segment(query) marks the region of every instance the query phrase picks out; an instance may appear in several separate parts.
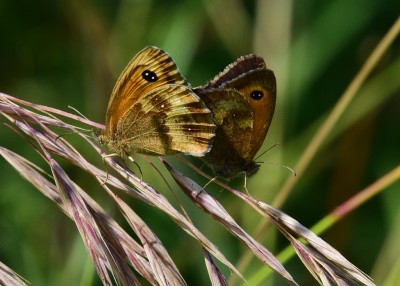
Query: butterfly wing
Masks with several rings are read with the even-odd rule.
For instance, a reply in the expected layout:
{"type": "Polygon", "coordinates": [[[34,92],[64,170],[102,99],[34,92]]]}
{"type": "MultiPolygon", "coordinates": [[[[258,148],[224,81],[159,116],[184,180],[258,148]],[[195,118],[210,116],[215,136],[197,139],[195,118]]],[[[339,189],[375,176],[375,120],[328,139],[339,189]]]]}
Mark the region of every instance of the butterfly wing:
{"type": "Polygon", "coordinates": [[[143,95],[160,86],[167,84],[175,84],[188,86],[187,82],[182,76],[173,60],[167,53],[160,49],[155,47],[146,47],[138,53],[135,56],[129,63],[123,71],[117,81],[112,92],[107,109],[106,118],[106,133],[110,134],[114,134],[119,121],[129,107],[139,100],[143,95]],[[156,74],[157,80],[150,82],[145,76],[146,71],[156,74]]]}
{"type": "Polygon", "coordinates": [[[238,91],[233,89],[214,88],[207,88],[205,89],[197,89],[195,90],[207,106],[213,113],[217,125],[216,134],[211,151],[205,155],[203,159],[210,165],[216,175],[224,177],[231,177],[243,171],[247,163],[244,154],[247,154],[250,147],[251,141],[246,138],[251,138],[253,130],[253,113],[249,104],[243,96],[238,91]]]}
{"type": "Polygon", "coordinates": [[[221,87],[226,86],[237,78],[257,69],[265,69],[266,65],[263,58],[253,54],[248,54],[250,55],[243,56],[239,58],[234,62],[229,65],[219,74],[212,80],[207,83],[203,88],[217,88],[221,87]]]}
{"type": "Polygon", "coordinates": [[[171,57],[163,51],[155,47],[147,47],[141,51],[132,59],[119,78],[114,88],[108,105],[106,117],[106,128],[102,135],[102,141],[108,142],[109,148],[118,153],[124,155],[136,152],[143,152],[149,154],[165,155],[181,152],[199,156],[204,154],[210,149],[211,141],[214,135],[215,125],[210,112],[191,89],[187,81],[183,78],[171,57]],[[164,108],[160,108],[154,107],[162,101],[164,108]],[[145,142],[139,142],[142,138],[145,142]]]}
{"type": "Polygon", "coordinates": [[[194,156],[202,156],[209,151],[211,147],[210,143],[215,133],[215,126],[214,122],[210,120],[211,116],[210,110],[204,106],[199,97],[188,87],[181,85],[174,85],[170,84],[159,87],[147,93],[128,110],[120,120],[116,131],[116,135],[119,139],[118,144],[115,148],[129,154],[134,153],[141,153],[153,155],[168,155],[178,153],[187,153],[194,156]]]}
{"type": "Polygon", "coordinates": [[[196,93],[202,98],[213,113],[215,117],[222,116],[223,120],[217,120],[217,126],[216,137],[211,151],[206,155],[205,159],[213,168],[216,174],[225,177],[231,177],[243,172],[250,174],[258,170],[258,165],[252,160],[262,145],[272,119],[276,100],[276,81],[273,72],[266,68],[263,58],[255,55],[248,55],[238,59],[212,80],[202,87],[196,89],[196,93]],[[244,114],[239,117],[235,114],[244,114]]]}
{"type": "Polygon", "coordinates": [[[233,80],[229,81],[222,85],[222,88],[233,88],[239,91],[244,97],[250,105],[253,115],[253,130],[251,136],[247,139],[251,141],[251,148],[249,148],[247,153],[243,154],[246,161],[248,162],[252,160],[260,148],[264,141],[273,117],[276,101],[276,80],[274,74],[271,70],[264,68],[259,68],[245,73],[233,80]]]}

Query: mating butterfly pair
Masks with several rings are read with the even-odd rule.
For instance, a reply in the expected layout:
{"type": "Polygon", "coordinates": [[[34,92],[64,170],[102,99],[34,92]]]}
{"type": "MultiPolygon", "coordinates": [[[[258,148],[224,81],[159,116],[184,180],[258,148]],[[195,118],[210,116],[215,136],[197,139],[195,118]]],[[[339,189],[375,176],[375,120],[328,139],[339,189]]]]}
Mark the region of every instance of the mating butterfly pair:
{"type": "Polygon", "coordinates": [[[106,113],[106,128],[99,137],[100,141],[105,143],[109,149],[122,156],[138,153],[153,155],[170,155],[180,153],[201,157],[208,163],[217,176],[232,177],[240,173],[253,174],[260,166],[252,160],[263,142],[273,116],[276,98],[276,81],[273,72],[266,68],[265,62],[261,57],[251,54],[238,59],[212,80],[203,86],[193,89],[181,74],[171,57],[161,49],[154,47],[146,47],[135,56],[121,74],[113,90],[106,113]]]}

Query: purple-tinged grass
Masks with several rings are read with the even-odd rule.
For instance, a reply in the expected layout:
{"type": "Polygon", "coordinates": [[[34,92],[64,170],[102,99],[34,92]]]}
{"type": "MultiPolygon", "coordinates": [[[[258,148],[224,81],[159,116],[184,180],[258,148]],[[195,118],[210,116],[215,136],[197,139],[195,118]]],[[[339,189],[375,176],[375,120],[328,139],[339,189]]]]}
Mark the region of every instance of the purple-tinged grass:
{"type": "Polygon", "coordinates": [[[164,163],[178,184],[188,197],[215,220],[220,223],[229,231],[249,247],[254,254],[264,263],[273,269],[293,285],[297,285],[291,276],[273,254],[247,233],[238,225],[220,203],[195,182],[174,169],[164,160],[164,163]]]}
{"type": "MultiPolygon", "coordinates": [[[[225,188],[240,197],[262,215],[280,231],[292,244],[297,254],[310,272],[321,285],[375,285],[369,277],[352,264],[336,250],[297,221],[281,211],[244,193],[239,192],[228,187],[225,188]],[[295,236],[305,240],[308,245],[305,244],[295,236]]],[[[249,235],[243,231],[229,215],[222,206],[201,187],[194,181],[173,169],[164,161],[174,178],[185,193],[191,199],[211,216],[223,225],[244,243],[246,244],[253,254],[291,283],[296,284],[291,276],[271,253],[249,235]]]]}
{"type": "Polygon", "coordinates": [[[203,248],[204,256],[206,265],[210,278],[211,284],[215,286],[227,286],[228,284],[225,278],[215,263],[208,251],[203,248]]]}
{"type": "MultiPolygon", "coordinates": [[[[159,192],[133,174],[128,168],[121,165],[112,157],[108,156],[86,135],[80,129],[57,118],[54,114],[65,116],[92,126],[99,127],[96,123],[91,124],[88,120],[64,112],[19,100],[4,94],[0,94],[0,113],[11,122],[4,124],[16,132],[34,148],[48,164],[51,171],[50,175],[19,155],[0,146],[0,154],[16,169],[18,173],[59,206],[64,213],[74,221],[100,278],[104,285],[139,285],[137,273],[150,283],[156,285],[185,285],[185,281],[159,238],[133,210],[109,188],[109,185],[162,211],[187,233],[198,241],[204,251],[205,263],[207,267],[212,285],[228,285],[211,256],[219,260],[239,276],[243,278],[233,265],[218,249],[185,215],[180,212],[159,192]],[[57,161],[54,155],[61,157],[93,176],[113,200],[138,238],[139,242],[130,237],[93,199],[70,178],[57,161]],[[105,163],[121,176],[119,178],[98,168],[86,160],[84,156],[63,138],[53,131],[53,128],[62,128],[64,132],[72,132],[78,134],[97,152],[102,156],[105,163]],[[28,106],[32,111],[23,106],[28,106]]],[[[216,182],[251,206],[277,228],[292,244],[297,254],[318,282],[325,286],[334,283],[340,285],[374,285],[370,278],[345,259],[341,254],[297,221],[280,211],[248,195],[216,181],[216,182]],[[305,244],[297,237],[306,240],[305,244]]],[[[276,272],[291,285],[298,285],[290,274],[273,254],[244,230],[229,214],[219,202],[194,181],[177,171],[162,159],[170,173],[184,192],[193,202],[247,246],[257,258],[276,272]]]]}
{"type": "MultiPolygon", "coordinates": [[[[183,215],[173,207],[163,195],[138,178],[128,169],[120,165],[114,158],[104,156],[104,162],[122,176],[125,180],[119,179],[91,164],[72,146],[62,137],[48,127],[61,127],[66,131],[76,133],[89,143],[99,154],[104,155],[103,151],[86,136],[75,127],[58,119],[54,116],[44,115],[39,113],[50,111],[70,118],[77,119],[76,115],[68,116],[68,113],[55,111],[50,108],[28,103],[4,94],[0,94],[0,113],[12,123],[4,124],[21,135],[45,160],[51,168],[52,175],[47,180],[48,174],[43,175],[43,171],[30,162],[10,150],[0,147],[0,153],[19,173],[23,177],[59,206],[76,224],[99,275],[105,285],[111,285],[112,281],[108,274],[109,270],[117,283],[124,285],[136,285],[137,281],[129,265],[133,267],[140,275],[152,284],[167,285],[185,285],[181,275],[159,240],[135,213],[112,193],[107,187],[107,184],[162,211],[175,221],[180,227],[195,239],[216,258],[241,277],[241,275],[210,240],[204,235],[183,215]],[[100,186],[106,189],[117,204],[140,239],[142,244],[137,243],[76,184],[69,177],[52,156],[54,154],[63,158],[87,172],[96,178],[100,186]],[[36,111],[31,111],[17,104],[27,105],[36,111]]],[[[85,118],[78,121],[89,123],[85,118]]]]}
{"type": "Polygon", "coordinates": [[[11,269],[4,264],[0,261],[0,285],[6,285],[21,286],[25,286],[27,285],[20,276],[11,269]]]}

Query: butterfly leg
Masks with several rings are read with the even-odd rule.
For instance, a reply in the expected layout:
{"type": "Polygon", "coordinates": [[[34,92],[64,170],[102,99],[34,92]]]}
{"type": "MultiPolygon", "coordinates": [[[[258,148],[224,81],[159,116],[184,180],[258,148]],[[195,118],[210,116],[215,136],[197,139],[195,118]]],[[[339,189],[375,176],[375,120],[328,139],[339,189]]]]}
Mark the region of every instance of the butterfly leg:
{"type": "Polygon", "coordinates": [[[247,188],[247,174],[248,173],[244,172],[244,188],[247,194],[250,196],[250,194],[247,188]]]}
{"type": "Polygon", "coordinates": [[[113,153],[111,154],[103,155],[102,158],[102,160],[106,170],[106,176],[105,180],[101,182],[102,187],[104,185],[105,185],[108,179],[109,175],[109,171],[108,166],[105,161],[106,158],[109,157],[114,157],[119,155],[115,153],[113,153]]]}
{"type": "Polygon", "coordinates": [[[216,180],[218,178],[216,177],[215,177],[210,180],[203,186],[201,191],[200,191],[196,194],[196,198],[204,192],[206,192],[205,188],[210,184],[216,180]]]}
{"type": "Polygon", "coordinates": [[[134,159],[134,158],[129,155],[130,156],[127,156],[130,161],[134,163],[137,167],[140,173],[140,179],[142,182],[143,178],[143,174],[141,169],[139,165],[134,159]]]}
{"type": "Polygon", "coordinates": [[[215,177],[213,178],[206,183],[203,187],[204,191],[206,187],[217,179],[217,177],[215,177]]]}

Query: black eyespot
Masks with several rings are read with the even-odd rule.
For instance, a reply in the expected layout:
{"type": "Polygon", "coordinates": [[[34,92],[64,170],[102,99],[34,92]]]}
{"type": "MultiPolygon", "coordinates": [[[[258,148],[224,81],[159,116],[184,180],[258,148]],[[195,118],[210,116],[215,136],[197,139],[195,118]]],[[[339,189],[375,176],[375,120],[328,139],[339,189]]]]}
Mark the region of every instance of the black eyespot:
{"type": "Polygon", "coordinates": [[[154,82],[158,80],[158,79],[157,75],[153,72],[149,70],[145,70],[142,74],[143,79],[144,79],[149,82],[154,82]]]}
{"type": "Polygon", "coordinates": [[[252,91],[250,95],[252,99],[259,100],[264,96],[263,92],[258,90],[254,90],[256,91],[252,91]]]}

